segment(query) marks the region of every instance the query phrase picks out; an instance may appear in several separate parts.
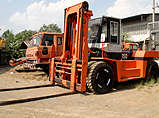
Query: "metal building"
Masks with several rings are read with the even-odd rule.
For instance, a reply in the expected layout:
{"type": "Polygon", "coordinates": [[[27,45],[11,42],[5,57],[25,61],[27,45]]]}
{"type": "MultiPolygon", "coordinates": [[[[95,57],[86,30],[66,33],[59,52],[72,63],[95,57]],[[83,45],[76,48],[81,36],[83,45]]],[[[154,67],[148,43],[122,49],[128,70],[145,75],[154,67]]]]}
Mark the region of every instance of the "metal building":
{"type": "Polygon", "coordinates": [[[152,13],[148,13],[150,14],[142,14],[129,17],[125,18],[124,18],[121,20],[122,24],[122,32],[123,32],[129,35],[130,37],[127,39],[130,40],[133,42],[140,42],[146,40],[151,40],[151,35],[154,35],[155,37],[155,41],[158,42],[159,42],[159,33],[155,32],[154,33],[154,29],[156,31],[158,30],[159,32],[159,22],[156,21],[159,21],[159,13],[156,13],[155,16],[155,20],[156,22],[153,26],[152,23],[152,13]]]}

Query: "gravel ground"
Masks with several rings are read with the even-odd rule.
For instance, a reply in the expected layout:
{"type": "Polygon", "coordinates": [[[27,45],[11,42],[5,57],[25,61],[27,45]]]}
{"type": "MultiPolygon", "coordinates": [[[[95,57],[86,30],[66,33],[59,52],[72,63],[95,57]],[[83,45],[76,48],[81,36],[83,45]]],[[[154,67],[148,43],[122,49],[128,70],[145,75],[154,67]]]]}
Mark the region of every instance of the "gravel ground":
{"type": "MultiPolygon", "coordinates": [[[[55,117],[61,118],[65,117],[76,118],[107,118],[159,118],[159,85],[155,84],[154,86],[150,87],[145,86],[141,88],[128,89],[124,89],[118,90],[115,89],[111,92],[106,94],[98,95],[91,93],[87,92],[83,94],[81,93],[74,94],[57,97],[52,97],[39,100],[31,101],[0,106],[0,118],[51,118],[55,117]]],[[[6,65],[4,66],[0,66],[0,89],[4,88],[30,86],[34,85],[49,84],[48,77],[40,70],[33,72],[17,72],[14,70],[22,68],[21,66],[11,67],[6,65]]],[[[46,95],[61,93],[66,92],[70,92],[70,90],[59,86],[50,86],[52,87],[47,87],[27,89],[10,91],[0,91],[0,102],[6,100],[26,98],[40,96],[48,96],[46,95]]]]}

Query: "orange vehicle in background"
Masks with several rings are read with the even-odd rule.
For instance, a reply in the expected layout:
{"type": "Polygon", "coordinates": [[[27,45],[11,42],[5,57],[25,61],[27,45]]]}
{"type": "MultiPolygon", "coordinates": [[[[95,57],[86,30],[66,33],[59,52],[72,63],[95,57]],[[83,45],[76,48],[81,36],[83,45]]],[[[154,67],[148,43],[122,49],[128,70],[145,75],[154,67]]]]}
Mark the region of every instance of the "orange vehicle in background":
{"type": "Polygon", "coordinates": [[[63,38],[63,34],[61,33],[53,33],[43,32],[39,32],[31,37],[31,41],[28,44],[28,48],[26,50],[26,57],[23,57],[19,59],[15,59],[10,61],[10,64],[11,66],[18,65],[18,64],[26,62],[25,65],[25,67],[30,68],[35,68],[39,67],[43,69],[45,70],[43,71],[48,71],[49,63],[50,63],[51,53],[51,49],[54,48],[54,51],[55,55],[57,58],[62,55],[63,45],[62,47],[63,38]]]}
{"type": "Polygon", "coordinates": [[[132,57],[133,51],[142,50],[138,47],[140,46],[136,43],[126,43],[124,39],[124,42],[122,42],[123,49],[122,50],[122,59],[126,60],[129,59],[127,60],[131,59],[135,59],[132,57]]]}
{"type": "Polygon", "coordinates": [[[123,49],[121,50],[132,50],[137,51],[139,49],[139,45],[136,43],[126,43],[125,41],[121,44],[123,45],[123,49]]]}

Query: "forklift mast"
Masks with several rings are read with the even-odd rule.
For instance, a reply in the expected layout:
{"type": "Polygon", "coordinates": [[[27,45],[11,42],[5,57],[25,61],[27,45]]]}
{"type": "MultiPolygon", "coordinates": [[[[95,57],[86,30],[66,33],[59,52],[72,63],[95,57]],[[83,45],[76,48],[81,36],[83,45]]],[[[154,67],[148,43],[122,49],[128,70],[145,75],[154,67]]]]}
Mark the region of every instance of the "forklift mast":
{"type": "Polygon", "coordinates": [[[82,58],[82,48],[79,47],[83,47],[83,42],[86,42],[87,44],[88,25],[88,18],[89,20],[92,13],[89,9],[88,11],[88,4],[87,2],[83,2],[73,6],[66,9],[65,18],[65,24],[64,41],[63,56],[64,58],[67,54],[67,59],[73,59],[73,55],[79,60],[83,59],[82,58]]]}
{"type": "Polygon", "coordinates": [[[64,38],[63,53],[60,59],[54,58],[51,59],[50,66],[50,80],[53,84],[56,82],[60,83],[65,86],[69,87],[70,89],[74,91],[76,90],[81,91],[85,91],[86,89],[86,80],[87,72],[88,54],[89,50],[87,41],[88,33],[88,22],[90,18],[93,14],[92,15],[92,11],[88,10],[88,4],[87,2],[83,2],[70,7],[69,6],[66,10],[65,8],[65,17],[64,38]]]}

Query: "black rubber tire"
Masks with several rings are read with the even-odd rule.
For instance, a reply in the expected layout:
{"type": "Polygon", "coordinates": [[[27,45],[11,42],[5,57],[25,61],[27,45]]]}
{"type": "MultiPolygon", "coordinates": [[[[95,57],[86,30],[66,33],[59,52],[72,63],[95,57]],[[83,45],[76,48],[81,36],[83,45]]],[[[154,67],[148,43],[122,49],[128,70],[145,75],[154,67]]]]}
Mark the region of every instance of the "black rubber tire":
{"type": "Polygon", "coordinates": [[[88,66],[87,70],[87,74],[88,73],[92,65],[98,61],[89,61],[88,64],[87,68],[88,66]]]}
{"type": "Polygon", "coordinates": [[[90,69],[95,62],[96,64],[96,61],[89,61],[87,67],[87,74],[86,83],[86,87],[87,91],[90,91],[89,87],[88,89],[89,81],[88,76],[90,69]]]}
{"type": "Polygon", "coordinates": [[[154,61],[148,61],[147,63],[147,67],[145,80],[146,82],[150,82],[152,78],[153,79],[154,79],[156,84],[157,80],[158,72],[158,64],[154,61]]]}
{"type": "Polygon", "coordinates": [[[108,64],[102,61],[98,62],[97,62],[92,65],[88,73],[87,81],[87,85],[91,92],[92,91],[94,93],[98,94],[102,94],[110,92],[113,86],[114,80],[114,72],[112,67],[108,64]]]}

